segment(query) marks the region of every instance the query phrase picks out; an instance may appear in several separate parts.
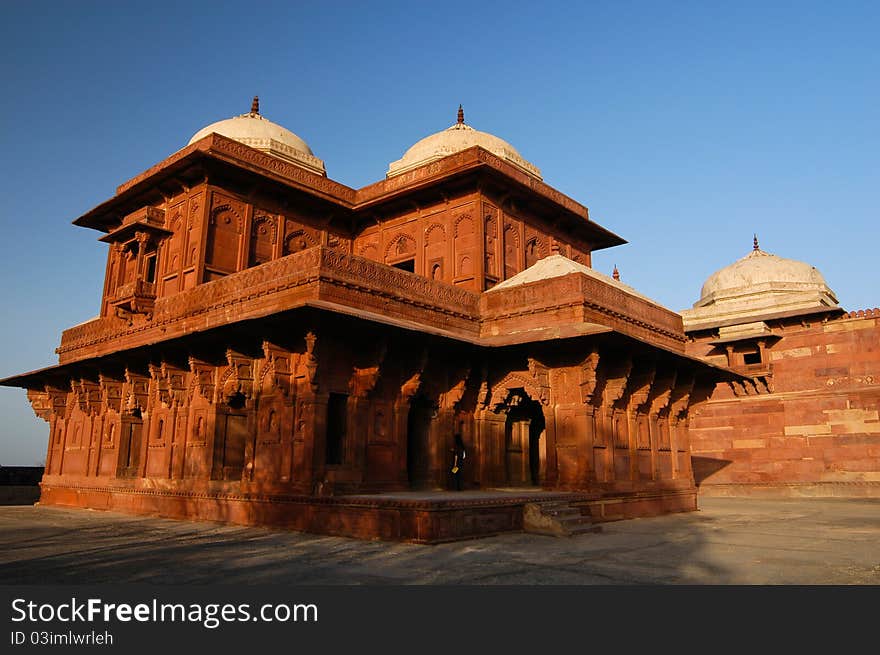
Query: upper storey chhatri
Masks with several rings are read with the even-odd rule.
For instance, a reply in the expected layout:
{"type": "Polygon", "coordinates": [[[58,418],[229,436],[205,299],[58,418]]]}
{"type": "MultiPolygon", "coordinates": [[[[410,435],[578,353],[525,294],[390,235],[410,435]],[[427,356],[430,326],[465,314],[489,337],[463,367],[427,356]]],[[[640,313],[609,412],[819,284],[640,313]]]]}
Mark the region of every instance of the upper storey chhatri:
{"type": "Polygon", "coordinates": [[[326,176],[325,163],[315,156],[305,141],[292,132],[260,115],[258,97],[254,97],[251,112],[213,123],[200,130],[190,139],[189,144],[196,142],[212,133],[216,133],[293,163],[319,175],[326,176]]]}
{"type": "Polygon", "coordinates": [[[542,180],[540,169],[524,159],[515,148],[505,141],[491,134],[477,130],[464,123],[464,111],[459,106],[457,122],[447,129],[424,138],[416,143],[405,152],[402,158],[390,164],[386,177],[392,177],[474,146],[480,146],[537,179],[542,180]]]}

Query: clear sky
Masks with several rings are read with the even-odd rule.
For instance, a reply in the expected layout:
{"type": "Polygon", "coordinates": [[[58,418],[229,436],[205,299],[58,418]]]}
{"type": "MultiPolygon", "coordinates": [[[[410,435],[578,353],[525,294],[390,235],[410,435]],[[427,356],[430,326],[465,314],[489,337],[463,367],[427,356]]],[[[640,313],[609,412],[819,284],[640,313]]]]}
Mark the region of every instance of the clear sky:
{"type": "MultiPolygon", "coordinates": [[[[300,135],[325,162],[329,177],[356,188],[383,178],[388,165],[418,139],[451,125],[461,102],[469,125],[507,140],[541,169],[546,182],[589,207],[592,218],[630,242],[594,255],[594,267],[608,274],[616,263],[623,281],[676,311],[693,305],[705,277],[749,252],[756,231],[763,250],[816,265],[847,310],[880,305],[877,264],[880,181],[880,2],[627,2],[455,2],[240,2],[54,2],[1,0],[0,5],[0,61],[3,119],[0,126],[2,320],[0,324],[0,378],[53,364],[61,330],[97,315],[107,246],[98,242],[99,233],[70,225],[73,219],[112,196],[115,187],[181,148],[203,125],[248,111],[252,95],[259,94],[262,114],[300,135]]],[[[32,414],[23,390],[0,389],[0,464],[37,464],[44,459],[48,427],[32,414]]]]}

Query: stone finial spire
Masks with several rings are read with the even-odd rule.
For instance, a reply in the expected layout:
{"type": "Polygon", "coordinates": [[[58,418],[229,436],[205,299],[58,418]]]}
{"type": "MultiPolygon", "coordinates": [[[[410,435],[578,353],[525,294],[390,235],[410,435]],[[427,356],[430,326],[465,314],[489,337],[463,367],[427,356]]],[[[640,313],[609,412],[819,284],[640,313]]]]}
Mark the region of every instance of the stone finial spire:
{"type": "Polygon", "coordinates": [[[250,113],[253,114],[259,115],[259,98],[258,96],[254,96],[251,108],[250,113]]]}
{"type": "Polygon", "coordinates": [[[614,280],[619,281],[620,279],[620,273],[615,263],[615,265],[613,271],[612,276],[614,280]]]}
{"type": "Polygon", "coordinates": [[[753,250],[755,251],[759,250],[759,248],[758,239],[756,234],[754,234],[753,241],[753,250]]]}
{"type": "Polygon", "coordinates": [[[458,110],[457,119],[457,123],[460,124],[464,124],[464,112],[461,104],[460,103],[458,110]]]}

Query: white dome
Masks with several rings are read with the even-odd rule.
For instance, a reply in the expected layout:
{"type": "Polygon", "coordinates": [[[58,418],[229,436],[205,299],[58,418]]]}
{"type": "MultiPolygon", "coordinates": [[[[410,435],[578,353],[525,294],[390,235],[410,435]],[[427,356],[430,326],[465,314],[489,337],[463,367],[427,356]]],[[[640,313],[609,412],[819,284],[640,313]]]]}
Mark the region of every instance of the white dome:
{"type": "Polygon", "coordinates": [[[390,164],[386,177],[392,177],[474,146],[479,146],[512,164],[524,172],[540,180],[541,174],[538,168],[523,158],[515,148],[505,141],[491,134],[477,130],[464,123],[463,111],[459,108],[458,122],[447,129],[424,138],[417,142],[405,152],[402,158],[390,164]]]}
{"type": "Polygon", "coordinates": [[[784,258],[759,250],[756,239],[754,248],[749,254],[712,274],[703,284],[700,298],[691,309],[682,312],[686,328],[724,323],[744,323],[759,317],[806,314],[837,307],[837,298],[819,271],[808,263],[784,258]]]}
{"type": "Polygon", "coordinates": [[[216,133],[295,164],[322,176],[326,175],[324,162],[315,156],[305,141],[292,132],[260,115],[257,98],[255,97],[251,112],[213,123],[201,129],[189,140],[189,145],[213,133],[216,133]]]}
{"type": "Polygon", "coordinates": [[[833,293],[828,286],[824,278],[816,268],[804,262],[783,258],[756,248],[746,256],[712,274],[703,285],[700,299],[694,306],[702,306],[747,293],[753,294],[759,291],[774,293],[787,293],[800,291],[823,292],[833,297],[833,293]]]}

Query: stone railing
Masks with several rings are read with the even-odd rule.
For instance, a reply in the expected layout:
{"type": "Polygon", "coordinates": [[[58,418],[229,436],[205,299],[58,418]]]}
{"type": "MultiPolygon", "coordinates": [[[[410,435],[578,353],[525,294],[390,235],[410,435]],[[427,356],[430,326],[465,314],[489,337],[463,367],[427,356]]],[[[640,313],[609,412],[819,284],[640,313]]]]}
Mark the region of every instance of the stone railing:
{"type": "Polygon", "coordinates": [[[56,351],[61,357],[62,363],[77,358],[75,351],[118,338],[160,328],[165,339],[176,335],[168,328],[172,323],[214,311],[239,306],[238,315],[248,310],[247,301],[296,288],[306,284],[324,281],[335,285],[359,289],[403,303],[447,315],[477,320],[480,295],[360,257],[341,253],[319,246],[287,256],[157,300],[151,318],[132,324],[113,317],[102,318],[68,329],[63,333],[60,346],[56,351]]]}
{"type": "Polygon", "coordinates": [[[862,309],[848,312],[845,314],[845,318],[880,318],[880,308],[876,308],[862,309]]]}
{"type": "Polygon", "coordinates": [[[327,249],[321,249],[321,274],[331,279],[349,285],[357,285],[408,304],[426,307],[448,314],[468,317],[477,319],[479,310],[479,294],[398,269],[367,259],[327,249]]]}
{"type": "Polygon", "coordinates": [[[155,284],[138,279],[131,282],[118,286],[112,297],[117,301],[121,301],[133,298],[137,298],[154,299],[156,295],[155,284]]]}

